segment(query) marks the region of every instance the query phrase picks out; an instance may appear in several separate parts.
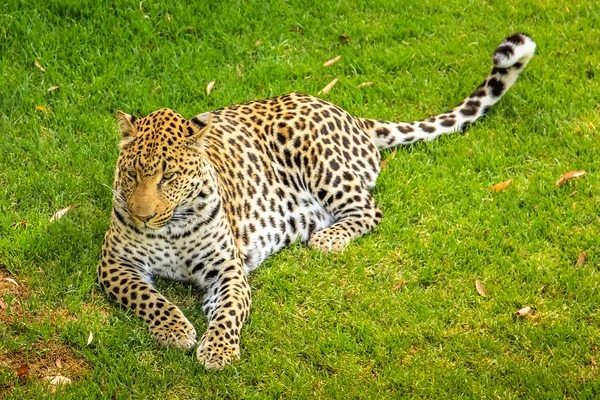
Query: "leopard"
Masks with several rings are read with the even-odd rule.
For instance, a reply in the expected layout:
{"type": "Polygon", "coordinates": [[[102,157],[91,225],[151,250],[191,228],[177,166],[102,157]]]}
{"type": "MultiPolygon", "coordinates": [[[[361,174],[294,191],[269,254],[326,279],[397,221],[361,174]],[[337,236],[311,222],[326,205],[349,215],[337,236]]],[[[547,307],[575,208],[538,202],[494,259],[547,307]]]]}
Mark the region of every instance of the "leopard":
{"type": "Polygon", "coordinates": [[[152,337],[160,344],[186,349],[196,347],[196,359],[208,369],[221,369],[240,357],[240,334],[251,308],[251,292],[247,276],[271,255],[295,242],[302,242],[324,253],[342,252],[350,241],[374,229],[383,218],[372,194],[380,170],[381,150],[397,146],[431,141],[445,134],[462,131],[486,114],[514,83],[534,54],[536,45],[530,36],[517,32],[507,37],[493,52],[491,73],[467,98],[446,112],[416,122],[395,122],[356,117],[330,102],[307,94],[295,93],[233,105],[202,113],[187,119],[172,109],[164,108],[140,118],[120,111],[116,114],[121,137],[112,190],[113,207],[97,270],[97,283],[114,301],[133,312],[147,323],[152,337]],[[156,276],[190,282],[198,291],[208,324],[198,343],[196,330],[180,309],[157,290],[153,281],[156,276]]]}

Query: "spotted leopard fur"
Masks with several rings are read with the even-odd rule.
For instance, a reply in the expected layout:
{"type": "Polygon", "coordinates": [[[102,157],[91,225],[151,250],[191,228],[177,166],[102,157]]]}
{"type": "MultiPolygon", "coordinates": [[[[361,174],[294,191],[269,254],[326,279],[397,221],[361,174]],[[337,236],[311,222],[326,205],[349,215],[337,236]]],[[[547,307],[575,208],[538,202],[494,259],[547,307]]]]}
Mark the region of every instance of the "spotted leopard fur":
{"type": "Polygon", "coordinates": [[[371,194],[379,172],[380,149],[434,139],[443,134],[462,130],[485,114],[516,80],[535,50],[535,43],[525,34],[515,34],[508,37],[494,53],[492,72],[471,96],[449,111],[420,122],[399,123],[359,118],[326,101],[305,94],[293,93],[275,98],[226,107],[188,119],[169,109],[156,111],[144,118],[117,113],[122,137],[114,184],[114,206],[97,273],[99,283],[106,292],[146,321],[154,338],[162,344],[188,348],[196,344],[196,330],[180,310],[152,286],[152,275],[191,281],[204,291],[203,307],[210,322],[197,347],[197,359],[208,368],[220,368],[240,356],[240,330],[250,311],[251,299],[246,275],[270,255],[297,240],[325,252],[339,252],[353,239],[373,229],[383,217],[371,194]]]}

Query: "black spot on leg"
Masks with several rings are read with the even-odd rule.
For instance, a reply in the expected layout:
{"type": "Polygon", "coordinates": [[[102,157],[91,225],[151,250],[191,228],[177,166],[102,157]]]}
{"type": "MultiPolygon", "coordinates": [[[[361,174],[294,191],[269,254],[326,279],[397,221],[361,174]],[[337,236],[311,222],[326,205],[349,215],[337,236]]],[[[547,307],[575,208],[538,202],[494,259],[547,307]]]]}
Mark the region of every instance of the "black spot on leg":
{"type": "Polygon", "coordinates": [[[214,269],[212,269],[206,273],[205,278],[206,280],[213,279],[215,278],[218,273],[218,271],[214,269]]]}

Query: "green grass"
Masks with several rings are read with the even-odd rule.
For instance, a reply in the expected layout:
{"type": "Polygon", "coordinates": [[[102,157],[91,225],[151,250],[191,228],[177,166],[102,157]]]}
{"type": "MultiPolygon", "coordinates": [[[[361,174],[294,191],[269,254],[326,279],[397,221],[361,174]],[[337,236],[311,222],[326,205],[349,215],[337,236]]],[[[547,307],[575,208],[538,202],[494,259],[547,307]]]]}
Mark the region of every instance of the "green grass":
{"type": "MultiPolygon", "coordinates": [[[[44,317],[0,323],[0,354],[25,349],[35,359],[37,346],[53,342],[65,345],[90,366],[87,372],[55,396],[62,399],[350,398],[599,398],[600,390],[594,359],[600,362],[600,181],[600,114],[600,9],[589,0],[511,0],[500,2],[467,0],[389,1],[224,1],[188,6],[174,2],[27,1],[7,0],[0,7],[0,262],[32,290],[21,306],[32,315],[47,315],[60,307],[75,316],[58,323],[44,317]],[[537,53],[517,83],[488,116],[465,133],[401,149],[381,174],[374,194],[385,217],[374,233],[357,240],[340,256],[326,256],[298,244],[273,256],[250,277],[254,308],[242,336],[242,360],[220,372],[205,371],[190,353],[161,348],[153,342],[144,323],[129,312],[110,304],[94,284],[94,273],[111,208],[110,187],[117,154],[116,109],[142,116],[160,107],[171,107],[188,116],[234,103],[296,91],[315,94],[336,76],[340,81],[325,98],[359,116],[410,121],[446,110],[471,92],[491,70],[490,54],[505,36],[518,30],[530,33],[538,44],[537,53]],[[587,174],[558,189],[554,183],[564,172],[585,169],[587,174]],[[58,222],[49,223],[51,214],[71,204],[80,205],[58,222]],[[505,192],[493,193],[485,188],[511,178],[515,181],[505,192]],[[512,313],[527,304],[535,309],[534,317],[516,319],[512,313]],[[480,278],[490,296],[479,297],[473,284],[480,278]],[[320,65],[339,54],[342,61],[327,69],[320,65]],[[584,265],[576,266],[578,255],[587,249],[584,265]],[[207,83],[217,80],[210,97],[205,92],[207,83]],[[409,282],[395,292],[392,287],[403,278],[409,282]],[[363,81],[374,81],[374,87],[356,88],[363,81]],[[348,44],[338,38],[342,32],[352,37],[348,44]],[[10,227],[21,220],[31,223],[26,227],[10,227]],[[95,334],[91,345],[85,346],[90,330],[95,334]],[[33,65],[38,58],[45,74],[33,65]]],[[[161,280],[158,287],[179,305],[201,332],[207,323],[190,286],[161,280]]],[[[10,399],[40,398],[49,391],[34,380],[21,381],[9,370],[0,368],[0,395],[10,399]]]]}

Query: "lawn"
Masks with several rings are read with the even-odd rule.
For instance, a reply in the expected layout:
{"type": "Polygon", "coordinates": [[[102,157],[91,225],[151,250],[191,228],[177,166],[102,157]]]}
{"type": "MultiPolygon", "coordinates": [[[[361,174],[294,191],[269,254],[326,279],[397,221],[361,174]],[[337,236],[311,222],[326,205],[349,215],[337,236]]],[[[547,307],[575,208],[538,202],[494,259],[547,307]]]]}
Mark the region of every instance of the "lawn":
{"type": "MultiPolygon", "coordinates": [[[[0,8],[0,399],[39,399],[51,393],[44,377],[64,374],[73,384],[57,389],[56,399],[383,398],[598,398],[600,394],[600,235],[600,8],[590,0],[508,0],[503,2],[467,0],[291,1],[156,2],[7,0],[0,8]],[[471,93],[491,69],[491,53],[504,37],[518,31],[528,32],[538,44],[537,52],[520,79],[486,117],[466,132],[383,153],[388,160],[373,194],[385,216],[377,230],[355,241],[340,255],[323,255],[298,243],[274,256],[250,276],[254,308],[242,334],[242,359],[220,372],[207,371],[195,361],[194,353],[162,348],[152,340],[145,324],[132,313],[111,303],[95,284],[95,271],[111,208],[111,187],[118,148],[116,110],[142,116],[166,106],[188,117],[226,105],[297,91],[315,95],[336,77],[339,81],[324,98],[362,117],[404,121],[421,119],[446,110],[471,93]],[[570,170],[586,170],[586,174],[557,187],[559,177],[570,170]],[[58,221],[49,222],[54,212],[70,205],[78,205],[58,221]],[[490,186],[511,179],[513,183],[502,192],[491,192],[490,186]],[[513,312],[529,305],[531,314],[517,318],[513,312]],[[479,278],[488,296],[480,296],[474,286],[479,278]],[[341,61],[326,69],[322,64],[338,55],[341,61]],[[29,373],[16,377],[21,364],[28,364],[29,373]],[[216,82],[209,96],[205,90],[210,81],[216,82]]],[[[191,285],[161,280],[157,287],[180,307],[201,333],[207,322],[191,285]]]]}

